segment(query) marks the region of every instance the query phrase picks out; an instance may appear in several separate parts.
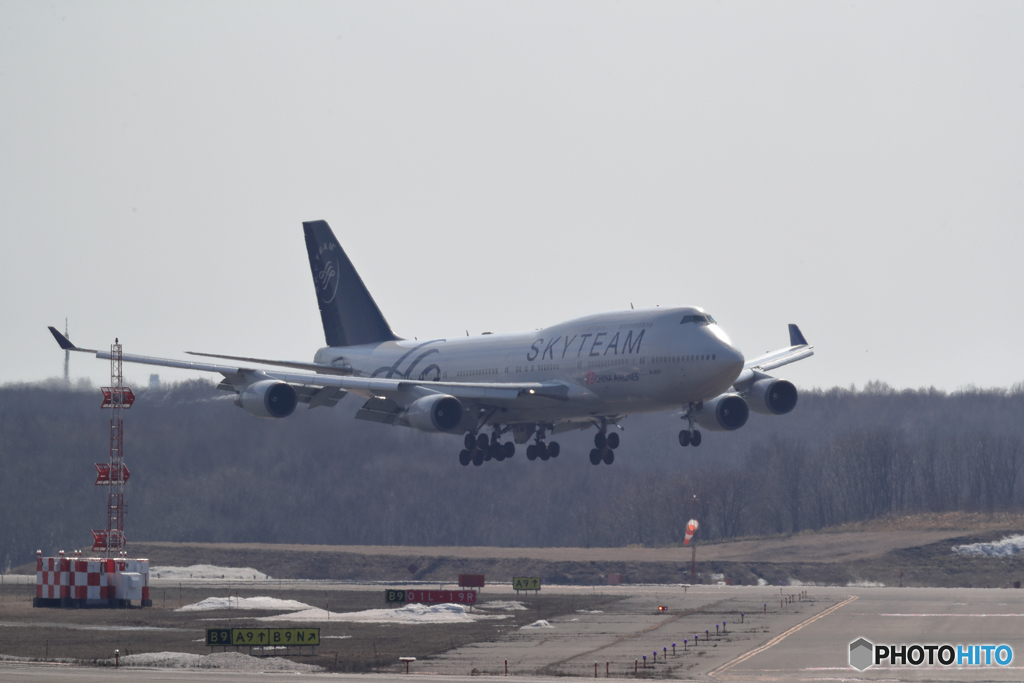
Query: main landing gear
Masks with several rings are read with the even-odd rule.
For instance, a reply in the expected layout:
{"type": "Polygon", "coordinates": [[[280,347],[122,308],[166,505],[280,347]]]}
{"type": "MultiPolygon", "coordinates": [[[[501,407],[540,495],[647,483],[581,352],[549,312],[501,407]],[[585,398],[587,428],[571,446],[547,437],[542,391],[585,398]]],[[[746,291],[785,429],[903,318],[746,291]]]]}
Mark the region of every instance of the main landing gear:
{"type": "Polygon", "coordinates": [[[688,428],[679,432],[679,444],[684,447],[690,446],[697,447],[702,443],[702,437],[701,432],[694,427],[695,422],[694,418],[698,410],[702,407],[701,403],[696,404],[690,403],[684,412],[681,418],[688,421],[688,428]]]}
{"type": "Polygon", "coordinates": [[[526,451],[528,459],[532,461],[539,458],[543,461],[558,457],[561,448],[557,442],[553,442],[546,444],[544,440],[544,428],[539,428],[535,438],[535,444],[529,445],[526,451]]]}
{"type": "Polygon", "coordinates": [[[614,461],[614,450],[619,446],[620,440],[619,435],[614,432],[606,434],[607,425],[603,421],[599,432],[595,435],[594,440],[595,448],[590,451],[590,460],[593,465],[598,465],[602,462],[610,466],[614,461]]]}
{"type": "Polygon", "coordinates": [[[501,461],[513,457],[515,453],[515,443],[510,441],[501,444],[500,439],[502,431],[496,428],[490,438],[483,434],[466,433],[464,441],[465,448],[460,452],[459,457],[460,464],[467,467],[471,462],[476,466],[481,466],[485,461],[492,460],[501,461]]]}

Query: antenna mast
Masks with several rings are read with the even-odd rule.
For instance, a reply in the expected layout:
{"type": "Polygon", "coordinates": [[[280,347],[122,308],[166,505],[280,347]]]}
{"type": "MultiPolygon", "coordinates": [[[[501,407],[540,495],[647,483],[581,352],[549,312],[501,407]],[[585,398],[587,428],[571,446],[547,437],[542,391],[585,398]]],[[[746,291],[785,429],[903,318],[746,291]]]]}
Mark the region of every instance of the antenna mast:
{"type": "MultiPolygon", "coordinates": [[[[70,350],[65,348],[64,373],[64,381],[67,386],[69,383],[69,366],[70,350]]],[[[65,322],[65,332],[64,334],[65,338],[70,339],[68,331],[68,322],[66,317],[65,322]]]]}

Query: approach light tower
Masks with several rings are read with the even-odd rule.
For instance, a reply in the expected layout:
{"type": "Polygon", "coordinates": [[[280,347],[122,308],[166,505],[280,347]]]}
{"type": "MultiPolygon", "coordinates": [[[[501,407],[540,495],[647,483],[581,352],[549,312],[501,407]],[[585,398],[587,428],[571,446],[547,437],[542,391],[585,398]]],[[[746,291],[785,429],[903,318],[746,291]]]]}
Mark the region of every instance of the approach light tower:
{"type": "Polygon", "coordinates": [[[124,446],[122,410],[130,408],[135,398],[131,388],[123,386],[122,365],[122,347],[116,338],[110,352],[111,370],[111,385],[101,389],[104,398],[101,408],[111,409],[110,442],[108,463],[96,463],[97,474],[96,485],[109,486],[107,500],[107,528],[103,530],[93,530],[94,541],[93,552],[103,551],[106,558],[120,555],[127,545],[124,532],[125,520],[124,486],[129,477],[129,472],[124,462],[124,446]]]}

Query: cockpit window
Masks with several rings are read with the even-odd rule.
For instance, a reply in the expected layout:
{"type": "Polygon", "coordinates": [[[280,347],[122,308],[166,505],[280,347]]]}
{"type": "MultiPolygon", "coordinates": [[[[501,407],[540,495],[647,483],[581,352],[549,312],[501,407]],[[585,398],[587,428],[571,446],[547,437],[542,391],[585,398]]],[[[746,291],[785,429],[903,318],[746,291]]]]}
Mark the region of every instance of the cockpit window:
{"type": "Polygon", "coordinates": [[[705,324],[716,324],[716,322],[712,316],[708,315],[685,315],[680,324],[692,323],[705,324]]]}

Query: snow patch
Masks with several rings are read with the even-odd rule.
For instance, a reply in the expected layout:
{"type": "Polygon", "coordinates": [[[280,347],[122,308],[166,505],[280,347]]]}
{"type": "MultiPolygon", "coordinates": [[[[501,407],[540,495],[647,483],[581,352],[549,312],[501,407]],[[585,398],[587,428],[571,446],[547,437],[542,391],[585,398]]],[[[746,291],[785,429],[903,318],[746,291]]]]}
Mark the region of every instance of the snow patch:
{"type": "Polygon", "coordinates": [[[329,621],[336,622],[425,624],[430,623],[466,623],[482,619],[504,619],[509,615],[490,615],[470,614],[466,606],[459,604],[417,604],[413,603],[400,608],[367,610],[359,612],[340,612],[329,613],[325,610],[313,608],[293,613],[259,618],[258,621],[282,621],[312,623],[329,621]]]}
{"type": "Polygon", "coordinates": [[[128,655],[120,658],[119,665],[161,668],[199,668],[204,655],[176,652],[158,652],[144,654],[128,655]]]}
{"type": "MultiPolygon", "coordinates": [[[[92,665],[92,661],[83,660],[71,658],[53,658],[47,659],[31,657],[25,657],[6,655],[0,654],[0,662],[41,662],[65,664],[80,665],[88,663],[92,665]]],[[[108,660],[112,662],[114,660],[108,660]]]]}
{"type": "Polygon", "coordinates": [[[476,606],[477,609],[498,609],[508,611],[518,611],[527,609],[525,605],[521,602],[515,601],[489,601],[485,603],[478,603],[476,606]]]}
{"type": "Polygon", "coordinates": [[[976,543],[951,547],[953,552],[961,555],[993,557],[1008,557],[1019,554],[1024,553],[1024,535],[1017,535],[1004,538],[996,542],[984,543],[976,543]]]}
{"type": "MultiPolygon", "coordinates": [[[[235,652],[226,652],[203,655],[174,652],[160,652],[124,656],[120,658],[120,666],[174,669],[218,669],[253,672],[312,672],[323,671],[322,667],[313,665],[293,662],[289,660],[274,657],[262,658],[235,652]]],[[[114,660],[108,660],[111,665],[114,660]]]]}
{"type": "Polygon", "coordinates": [[[203,564],[184,567],[167,566],[161,567],[150,566],[150,578],[155,579],[179,581],[193,579],[246,581],[254,581],[269,580],[269,576],[252,568],[229,568],[203,564]]]}
{"type": "Polygon", "coordinates": [[[544,620],[539,620],[532,623],[521,627],[521,630],[534,629],[550,628],[554,628],[548,621],[544,620]]]}
{"type": "Polygon", "coordinates": [[[812,581],[804,581],[797,579],[790,578],[786,580],[788,586],[799,587],[806,586],[813,587],[823,585],[812,581]]]}
{"type": "Polygon", "coordinates": [[[244,610],[270,610],[275,611],[279,610],[292,611],[306,610],[312,607],[308,605],[294,600],[286,600],[269,597],[240,598],[236,597],[211,597],[198,602],[174,610],[178,612],[206,611],[231,609],[244,610]]]}
{"type": "Polygon", "coordinates": [[[757,583],[758,586],[767,586],[768,582],[764,579],[762,578],[758,578],[757,583]]]}
{"type": "MultiPolygon", "coordinates": [[[[119,666],[170,669],[217,669],[257,673],[268,672],[285,672],[308,673],[323,671],[322,667],[274,657],[256,657],[234,652],[226,652],[203,655],[175,652],[158,652],[124,656],[120,657],[119,666]]],[[[68,658],[58,658],[44,659],[0,655],[0,661],[27,662],[40,662],[95,666],[98,660],[88,660],[68,658]]],[[[98,661],[109,667],[115,667],[115,660],[112,658],[98,661]]]]}
{"type": "Polygon", "coordinates": [[[604,614],[603,610],[587,610],[579,609],[581,610],[576,610],[576,613],[581,614],[604,614]]]}
{"type": "Polygon", "coordinates": [[[885,587],[884,583],[865,580],[857,580],[855,581],[851,581],[846,584],[847,587],[885,587]]]}

